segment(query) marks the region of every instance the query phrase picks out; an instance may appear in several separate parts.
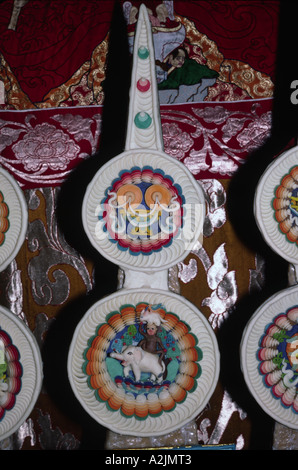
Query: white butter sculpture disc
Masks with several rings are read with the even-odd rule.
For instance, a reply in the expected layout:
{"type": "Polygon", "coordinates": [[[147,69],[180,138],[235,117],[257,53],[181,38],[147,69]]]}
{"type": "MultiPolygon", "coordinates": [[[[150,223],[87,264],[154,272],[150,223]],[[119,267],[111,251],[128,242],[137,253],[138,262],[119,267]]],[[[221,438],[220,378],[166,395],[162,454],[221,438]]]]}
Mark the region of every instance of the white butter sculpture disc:
{"type": "Polygon", "coordinates": [[[32,411],[41,390],[43,374],[41,357],[39,347],[30,329],[26,326],[24,322],[6,308],[0,306],[0,440],[3,440],[15,432],[25,421],[32,411]]]}
{"type": "Polygon", "coordinates": [[[71,345],[68,358],[68,372],[71,385],[76,397],[84,408],[96,421],[117,433],[138,436],[155,436],[165,434],[177,429],[196,417],[204,409],[217,384],[219,371],[219,354],[216,338],[206,318],[191,304],[182,297],[168,292],[167,269],[181,261],[201,239],[205,214],[204,191],[185,166],[164,152],[161,128],[151,25],[145,5],[140,5],[136,34],[135,33],[131,92],[125,151],[104,165],[97,173],[87,188],[82,207],[82,217],[85,230],[93,246],[105,257],[125,270],[125,288],[98,302],[90,308],[77,327],[71,345]],[[130,363],[131,357],[135,358],[135,363],[130,363]],[[153,289],[157,282],[159,289],[153,289]]]}
{"type": "Polygon", "coordinates": [[[188,172],[184,165],[165,154],[155,150],[142,149],[127,151],[114,158],[102,167],[89,186],[83,203],[83,224],[91,242],[103,256],[122,267],[142,271],[157,271],[167,269],[185,258],[202,234],[205,211],[204,195],[202,189],[188,172]]]}
{"type": "Polygon", "coordinates": [[[262,409],[276,421],[292,429],[298,429],[298,285],[279,292],[267,300],[254,314],[244,331],[241,346],[241,364],[245,380],[250,391],[262,409]]]}
{"type": "Polygon", "coordinates": [[[0,167],[0,271],[3,271],[15,257],[20,249],[26,234],[28,219],[28,212],[25,198],[21,189],[18,184],[10,174],[5,170],[0,167]]]}
{"type": "Polygon", "coordinates": [[[203,189],[184,165],[163,152],[163,145],[156,77],[153,41],[150,21],[145,7],[141,4],[135,36],[129,111],[125,151],[103,166],[97,173],[87,189],[82,208],[82,217],[85,230],[93,246],[106,258],[124,268],[140,271],[158,271],[167,269],[185,258],[202,235],[205,212],[205,202],[203,189]]]}
{"type": "Polygon", "coordinates": [[[256,192],[254,208],[256,220],[264,239],[271,248],[284,259],[293,264],[298,264],[298,147],[294,147],[274,160],[264,173],[259,182],[256,192]]]}
{"type": "MultiPolygon", "coordinates": [[[[98,302],[90,308],[76,328],[68,356],[68,372],[71,385],[75,395],[85,410],[98,422],[113,431],[124,435],[145,436],[154,436],[166,434],[184,425],[199,414],[207,404],[217,384],[219,372],[219,353],[215,335],[206,318],[190,303],[176,294],[151,289],[140,292],[134,289],[124,289],[98,302]],[[151,378],[151,373],[144,369],[138,378],[135,370],[124,371],[127,365],[119,355],[126,348],[132,348],[134,354],[141,351],[137,346],[144,338],[145,324],[151,319],[157,326],[165,353],[163,360],[166,365],[166,374],[157,378],[151,378]]],[[[135,355],[131,363],[141,369],[143,365],[135,355]]],[[[150,355],[149,366],[155,361],[150,355]]]]}

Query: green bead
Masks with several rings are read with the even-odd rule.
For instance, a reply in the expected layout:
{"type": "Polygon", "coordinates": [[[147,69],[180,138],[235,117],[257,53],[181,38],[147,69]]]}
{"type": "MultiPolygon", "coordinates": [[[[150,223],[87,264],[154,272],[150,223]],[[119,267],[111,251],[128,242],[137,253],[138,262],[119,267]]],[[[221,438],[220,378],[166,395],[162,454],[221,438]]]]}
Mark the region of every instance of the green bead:
{"type": "Polygon", "coordinates": [[[147,59],[149,55],[149,50],[144,46],[140,46],[138,50],[138,55],[140,59],[147,59]]]}
{"type": "Polygon", "coordinates": [[[149,127],[152,121],[152,118],[147,113],[143,112],[140,112],[136,114],[134,121],[136,126],[141,129],[145,129],[149,127]]]}

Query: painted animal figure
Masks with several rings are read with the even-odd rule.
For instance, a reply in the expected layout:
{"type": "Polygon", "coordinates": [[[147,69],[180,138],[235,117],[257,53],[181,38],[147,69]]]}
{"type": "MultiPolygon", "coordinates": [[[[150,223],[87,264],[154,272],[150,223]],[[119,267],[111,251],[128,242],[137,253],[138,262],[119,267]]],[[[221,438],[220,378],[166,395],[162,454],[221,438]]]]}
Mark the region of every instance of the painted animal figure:
{"type": "Polygon", "coordinates": [[[165,322],[166,323],[165,321],[159,313],[159,307],[161,307],[161,305],[154,306],[150,305],[147,306],[147,307],[142,310],[140,317],[140,321],[144,323],[154,323],[158,326],[165,322]]]}
{"type": "Polygon", "coordinates": [[[144,351],[141,347],[135,346],[129,346],[120,353],[113,352],[109,356],[120,361],[124,368],[124,375],[127,377],[129,374],[130,370],[132,370],[136,381],[140,381],[142,372],[151,374],[150,380],[155,381],[159,383],[163,380],[163,373],[165,370],[165,366],[163,362],[160,364],[158,355],[154,354],[144,351]]]}

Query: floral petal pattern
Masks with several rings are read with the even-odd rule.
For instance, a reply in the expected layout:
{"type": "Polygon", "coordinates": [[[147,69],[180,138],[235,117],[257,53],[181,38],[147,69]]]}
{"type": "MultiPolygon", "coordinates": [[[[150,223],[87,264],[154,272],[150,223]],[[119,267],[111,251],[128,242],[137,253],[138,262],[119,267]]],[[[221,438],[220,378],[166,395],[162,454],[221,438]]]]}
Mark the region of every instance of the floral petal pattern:
{"type": "Polygon", "coordinates": [[[15,345],[13,345],[11,338],[8,333],[0,328],[0,340],[4,346],[5,361],[7,365],[5,372],[1,376],[0,372],[0,421],[4,418],[6,411],[11,410],[14,406],[16,401],[16,397],[20,390],[22,385],[22,373],[23,375],[22,366],[20,360],[20,354],[15,345]]]}
{"type": "MultiPolygon", "coordinates": [[[[202,358],[202,351],[197,345],[197,338],[190,332],[190,328],[186,323],[179,321],[168,330],[168,313],[163,309],[163,321],[165,326],[162,330],[161,337],[165,347],[168,348],[167,355],[170,362],[177,362],[176,375],[170,380],[166,379],[162,384],[153,384],[149,379],[143,384],[138,384],[131,380],[118,375],[112,378],[107,368],[108,355],[116,346],[120,352],[123,347],[132,344],[137,344],[140,338],[135,320],[140,321],[140,305],[145,308],[148,304],[141,303],[133,309],[135,313],[131,322],[125,324],[122,317],[127,311],[125,306],[121,306],[118,312],[114,312],[107,316],[108,323],[114,329],[114,338],[105,338],[105,330],[100,328],[97,335],[90,339],[90,346],[85,352],[86,361],[82,367],[89,377],[90,388],[95,390],[97,399],[105,402],[110,410],[120,410],[124,416],[127,409],[127,394],[130,405],[129,417],[131,416],[132,404],[131,392],[134,397],[134,414],[140,419],[145,419],[149,414],[160,415],[162,411],[169,411],[186,398],[187,393],[193,391],[196,385],[195,381],[201,374],[201,368],[194,359],[202,358]],[[196,349],[198,354],[193,353],[188,357],[180,358],[180,352],[186,351],[196,349]],[[152,401],[159,401],[159,405],[152,406],[152,401]],[[155,399],[151,398],[152,392],[155,399]],[[105,354],[101,354],[104,350],[105,354]]],[[[169,313],[170,320],[173,314],[169,313]]]]}
{"type": "Polygon", "coordinates": [[[252,394],[265,412],[278,422],[292,429],[298,429],[298,293],[297,286],[293,286],[277,293],[268,299],[255,313],[249,322],[243,335],[241,346],[241,358],[242,368],[246,382],[252,394]]]}
{"type": "Polygon", "coordinates": [[[219,371],[219,356],[216,338],[211,327],[203,315],[189,302],[176,294],[151,289],[142,293],[132,288],[115,293],[95,304],[85,315],[76,329],[69,352],[68,365],[69,378],[74,392],[90,415],[97,421],[112,430],[124,434],[148,436],[165,434],[187,422],[205,406],[216,385],[219,371]],[[144,338],[143,334],[144,308],[157,304],[160,320],[157,335],[162,345],[162,360],[166,365],[163,376],[154,378],[151,371],[143,370],[139,378],[134,375],[134,370],[125,371],[126,365],[121,352],[130,347],[138,347],[144,338]],[[138,423],[142,423],[141,430],[138,423]]]}

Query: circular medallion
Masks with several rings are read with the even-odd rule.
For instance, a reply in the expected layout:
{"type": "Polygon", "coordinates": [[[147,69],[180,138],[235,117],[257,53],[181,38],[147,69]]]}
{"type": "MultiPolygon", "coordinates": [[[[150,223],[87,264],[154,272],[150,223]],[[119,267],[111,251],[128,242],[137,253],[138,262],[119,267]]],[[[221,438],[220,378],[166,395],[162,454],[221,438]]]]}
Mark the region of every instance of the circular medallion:
{"type": "Polygon", "coordinates": [[[152,289],[142,292],[132,289],[120,291],[100,301],[89,310],[77,327],[70,348],[68,362],[68,372],[71,385],[77,398],[84,408],[96,421],[115,432],[128,435],[149,436],[166,434],[182,426],[198,415],[206,405],[214,391],[219,376],[219,354],[215,334],[205,317],[190,303],[176,294],[152,289]]]}
{"type": "Polygon", "coordinates": [[[298,147],[294,147],[275,160],[268,168],[260,180],[257,188],[254,207],[256,219],[260,230],[265,240],[271,248],[286,260],[291,263],[297,264],[298,260],[298,158],[298,147]]]}
{"type": "Polygon", "coordinates": [[[257,310],[246,327],[243,335],[241,347],[241,361],[243,373],[248,387],[256,400],[266,413],[282,424],[294,429],[298,429],[298,287],[295,286],[284,290],[274,295],[257,310]]]}
{"type": "Polygon", "coordinates": [[[27,326],[15,315],[5,308],[0,306],[0,441],[14,433],[24,422],[32,411],[40,392],[42,383],[42,364],[40,352],[38,345],[33,335],[27,326]]]}
{"type": "Polygon", "coordinates": [[[106,164],[98,171],[87,189],[83,204],[82,213],[84,227],[91,242],[103,256],[122,267],[140,271],[146,270],[157,271],[166,269],[184,259],[202,234],[205,211],[204,195],[199,183],[195,181],[184,165],[159,151],[149,150],[132,150],[123,153],[106,164]]]}
{"type": "Polygon", "coordinates": [[[25,238],[27,228],[28,214],[26,202],[22,191],[18,184],[8,172],[0,168],[0,271],[4,270],[17,254],[25,238]]]}

